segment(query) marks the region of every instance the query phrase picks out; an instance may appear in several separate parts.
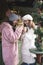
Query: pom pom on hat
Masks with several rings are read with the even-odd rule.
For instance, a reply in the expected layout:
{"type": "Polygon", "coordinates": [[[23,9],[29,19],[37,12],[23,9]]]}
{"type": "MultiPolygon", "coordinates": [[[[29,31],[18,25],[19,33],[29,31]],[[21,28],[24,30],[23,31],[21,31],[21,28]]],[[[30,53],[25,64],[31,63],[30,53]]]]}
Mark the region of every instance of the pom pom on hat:
{"type": "Polygon", "coordinates": [[[30,15],[28,14],[24,16],[23,15],[22,20],[33,20],[33,17],[30,15]]]}
{"type": "Polygon", "coordinates": [[[17,15],[13,13],[9,16],[9,21],[19,20],[17,19],[21,18],[17,15]]]}

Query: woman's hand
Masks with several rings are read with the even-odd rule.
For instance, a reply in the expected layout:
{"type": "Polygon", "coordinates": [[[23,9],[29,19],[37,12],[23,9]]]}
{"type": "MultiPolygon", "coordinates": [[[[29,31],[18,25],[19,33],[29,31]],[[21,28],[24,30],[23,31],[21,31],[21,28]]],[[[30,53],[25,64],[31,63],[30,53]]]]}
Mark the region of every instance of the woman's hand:
{"type": "Polygon", "coordinates": [[[27,32],[28,31],[27,27],[23,27],[23,31],[22,32],[23,34],[27,32]]]}

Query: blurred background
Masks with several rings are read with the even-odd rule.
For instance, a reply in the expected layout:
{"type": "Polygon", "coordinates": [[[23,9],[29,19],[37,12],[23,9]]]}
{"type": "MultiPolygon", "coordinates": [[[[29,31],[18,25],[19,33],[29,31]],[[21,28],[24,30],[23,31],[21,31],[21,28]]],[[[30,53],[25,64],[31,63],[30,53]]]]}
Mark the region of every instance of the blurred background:
{"type": "MultiPolygon", "coordinates": [[[[31,14],[33,16],[34,20],[34,21],[36,24],[40,21],[43,21],[43,0],[0,0],[0,25],[2,23],[5,16],[5,11],[7,4],[13,13],[14,12],[21,16],[25,15],[26,14],[31,14]]],[[[1,40],[1,32],[0,35],[0,65],[4,65],[2,58],[2,53],[1,40]]],[[[19,40],[19,55],[20,61],[19,65],[21,64],[21,49],[20,51],[21,47],[21,42],[19,40]]]]}

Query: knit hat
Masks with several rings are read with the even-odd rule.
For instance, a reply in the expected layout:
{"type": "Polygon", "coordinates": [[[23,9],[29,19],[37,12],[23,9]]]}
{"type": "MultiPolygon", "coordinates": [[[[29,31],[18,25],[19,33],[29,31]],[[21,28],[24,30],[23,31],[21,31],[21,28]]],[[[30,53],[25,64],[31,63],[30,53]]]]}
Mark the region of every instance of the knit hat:
{"type": "Polygon", "coordinates": [[[20,19],[19,18],[19,16],[13,13],[9,16],[9,21],[12,21],[20,19]]]}
{"type": "Polygon", "coordinates": [[[33,20],[33,17],[30,15],[28,14],[24,16],[23,15],[22,20],[33,20]]]}

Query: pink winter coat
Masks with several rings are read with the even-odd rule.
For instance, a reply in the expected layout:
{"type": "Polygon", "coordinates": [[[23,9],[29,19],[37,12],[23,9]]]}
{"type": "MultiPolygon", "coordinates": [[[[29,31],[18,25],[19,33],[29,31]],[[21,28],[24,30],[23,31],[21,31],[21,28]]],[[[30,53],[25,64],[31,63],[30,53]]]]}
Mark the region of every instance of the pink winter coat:
{"type": "Polygon", "coordinates": [[[7,23],[4,22],[2,26],[2,52],[3,60],[5,64],[6,65],[17,65],[18,63],[18,39],[20,38],[23,28],[23,26],[17,27],[15,33],[13,30],[11,25],[7,23]]]}

